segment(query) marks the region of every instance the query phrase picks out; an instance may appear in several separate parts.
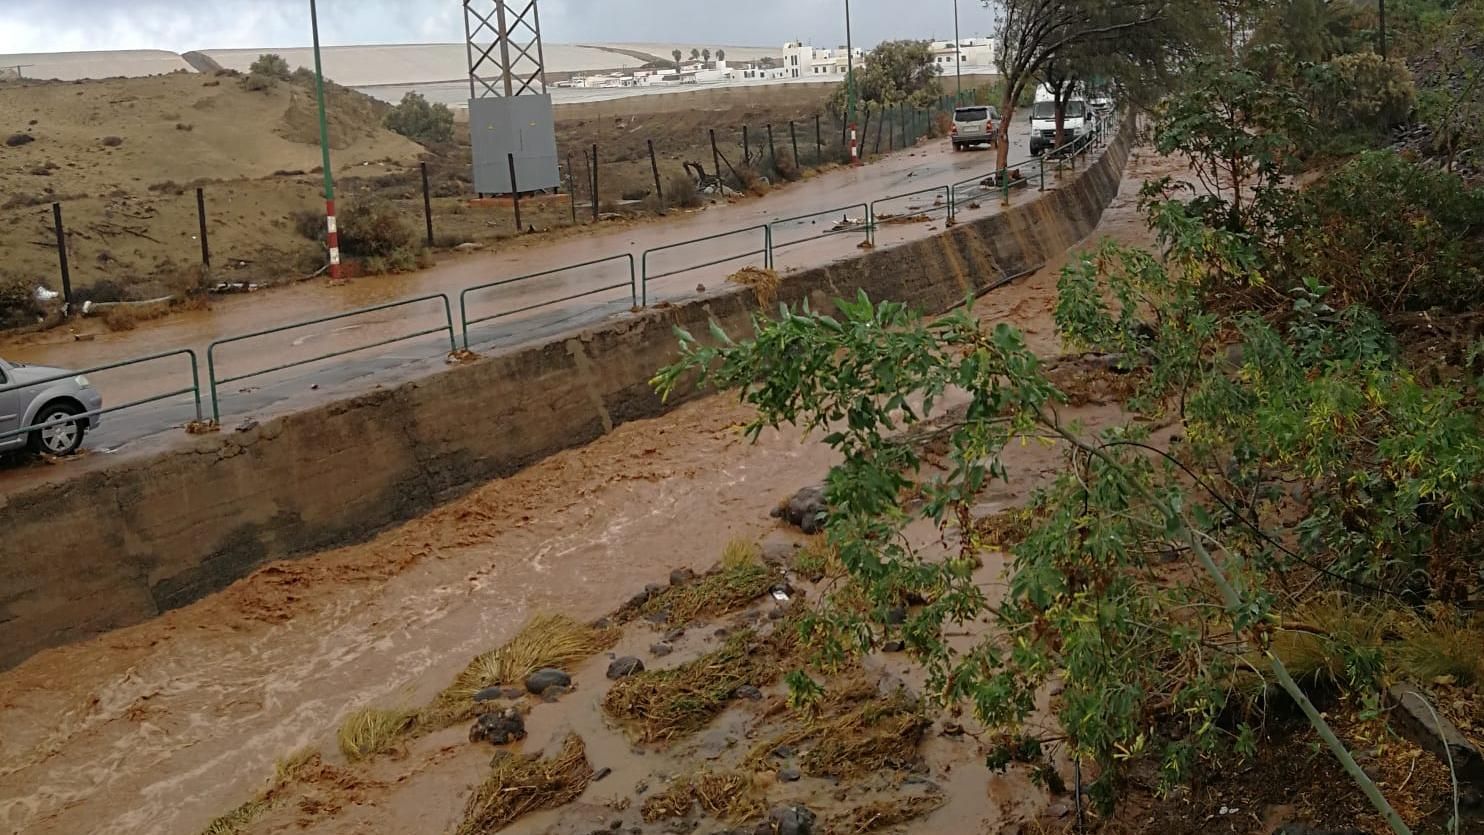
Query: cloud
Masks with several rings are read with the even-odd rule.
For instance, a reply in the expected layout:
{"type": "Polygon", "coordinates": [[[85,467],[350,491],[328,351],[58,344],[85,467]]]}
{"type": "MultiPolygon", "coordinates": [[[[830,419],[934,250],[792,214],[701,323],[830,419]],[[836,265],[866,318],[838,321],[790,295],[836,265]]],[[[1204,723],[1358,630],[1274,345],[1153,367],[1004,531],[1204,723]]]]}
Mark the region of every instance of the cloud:
{"type": "MultiPolygon", "coordinates": [[[[0,53],[43,52],[116,49],[162,49],[180,52],[199,49],[302,46],[310,42],[308,0],[218,0],[209,4],[191,0],[5,0],[0,7],[0,53]]],[[[663,42],[768,46],[796,39],[829,46],[844,40],[844,0],[539,0],[543,34],[548,42],[663,42]]],[[[464,37],[460,0],[318,0],[322,38],[326,44],[459,41],[464,37]]],[[[953,0],[922,0],[903,16],[904,0],[851,0],[854,41],[865,46],[888,38],[952,36],[953,0]]],[[[989,19],[976,0],[959,0],[965,36],[983,31],[989,19]]]]}

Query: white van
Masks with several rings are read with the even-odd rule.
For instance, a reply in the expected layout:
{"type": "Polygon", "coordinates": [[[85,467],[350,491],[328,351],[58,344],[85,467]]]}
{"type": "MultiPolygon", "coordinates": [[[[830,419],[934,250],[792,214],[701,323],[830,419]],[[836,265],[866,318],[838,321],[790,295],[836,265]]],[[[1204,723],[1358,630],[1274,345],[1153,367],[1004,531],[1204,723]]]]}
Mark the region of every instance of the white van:
{"type": "MultiPolygon", "coordinates": [[[[1056,109],[1054,92],[1043,85],[1037,87],[1035,101],[1030,116],[1032,125],[1030,143],[1031,152],[1035,155],[1040,155],[1054,148],[1056,144],[1056,109]]],[[[1064,130],[1064,142],[1068,143],[1094,130],[1097,116],[1088,105],[1084,91],[1080,85],[1070,93],[1065,103],[1064,130]]]]}

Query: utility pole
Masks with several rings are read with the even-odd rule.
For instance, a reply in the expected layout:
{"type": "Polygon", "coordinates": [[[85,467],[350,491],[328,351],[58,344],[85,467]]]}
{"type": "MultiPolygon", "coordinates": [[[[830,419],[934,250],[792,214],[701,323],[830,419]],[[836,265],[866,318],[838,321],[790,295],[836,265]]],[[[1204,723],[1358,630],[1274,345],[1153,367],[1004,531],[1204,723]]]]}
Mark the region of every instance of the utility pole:
{"type": "Polygon", "coordinates": [[[845,11],[847,62],[847,92],[848,108],[847,121],[850,138],[850,156],[852,165],[861,165],[856,119],[856,91],[854,75],[854,62],[849,0],[845,0],[845,11]]]}
{"type": "Polygon", "coordinates": [[[327,220],[327,244],[330,258],[329,273],[331,280],[337,280],[340,276],[340,257],[335,206],[334,185],[331,163],[326,104],[325,88],[322,64],[316,0],[310,0],[310,9],[312,29],[321,148],[327,220]]]}
{"type": "Polygon", "coordinates": [[[956,92],[961,102],[962,86],[962,55],[960,29],[958,0],[953,0],[954,10],[954,32],[955,36],[954,47],[954,56],[956,72],[956,92]]]}

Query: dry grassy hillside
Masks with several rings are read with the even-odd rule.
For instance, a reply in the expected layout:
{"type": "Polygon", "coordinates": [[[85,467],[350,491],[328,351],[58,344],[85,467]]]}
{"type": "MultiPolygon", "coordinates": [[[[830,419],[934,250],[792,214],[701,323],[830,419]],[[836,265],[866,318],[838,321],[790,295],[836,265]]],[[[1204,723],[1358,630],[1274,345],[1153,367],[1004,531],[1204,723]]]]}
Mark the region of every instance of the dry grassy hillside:
{"type": "MultiPolygon", "coordinates": [[[[325,263],[315,215],[322,211],[317,112],[312,88],[302,73],[267,90],[248,90],[241,75],[224,72],[78,82],[0,83],[0,271],[0,297],[8,285],[25,297],[36,284],[60,289],[51,203],[63,204],[73,287],[80,299],[154,299],[198,284],[200,257],[195,187],[205,188],[214,282],[278,283],[314,273],[325,263]]],[[[708,130],[715,129],[724,157],[741,165],[740,125],[749,124],[754,157],[761,156],[765,124],[776,124],[780,149],[788,147],[786,122],[798,118],[806,161],[813,160],[813,114],[823,108],[826,89],[780,89],[764,93],[720,91],[684,100],[695,105],[678,110],[661,95],[563,109],[557,128],[564,163],[569,152],[579,173],[579,199],[588,201],[583,153],[597,143],[602,157],[600,204],[609,211],[627,199],[640,212],[653,185],[646,141],[653,140],[665,183],[682,176],[681,161],[694,160],[713,165],[708,130]]],[[[430,161],[437,244],[446,248],[467,241],[495,244],[516,235],[509,207],[501,202],[473,201],[467,126],[459,125],[457,141],[427,149],[382,127],[389,106],[354,91],[331,85],[329,107],[338,195],[343,209],[369,198],[389,201],[417,247],[423,226],[419,160],[430,161]]],[[[534,201],[524,207],[523,226],[541,230],[570,224],[567,201],[534,201]]],[[[33,321],[34,314],[10,315],[11,324],[33,321]]]]}
{"type": "MultiPolygon", "coordinates": [[[[265,279],[303,259],[307,241],[297,241],[286,219],[294,210],[317,206],[318,127],[314,97],[309,87],[284,81],[267,90],[248,91],[237,76],[179,73],[163,76],[70,83],[0,83],[0,249],[7,253],[0,271],[56,286],[57,267],[50,204],[60,200],[64,208],[76,284],[81,288],[103,281],[132,286],[145,296],[158,292],[181,267],[194,265],[199,255],[193,185],[206,186],[213,246],[221,264],[231,257],[255,280],[265,279]]],[[[348,90],[334,89],[331,95],[331,136],[336,170],[366,172],[416,163],[420,146],[380,126],[387,106],[348,90]]]]}

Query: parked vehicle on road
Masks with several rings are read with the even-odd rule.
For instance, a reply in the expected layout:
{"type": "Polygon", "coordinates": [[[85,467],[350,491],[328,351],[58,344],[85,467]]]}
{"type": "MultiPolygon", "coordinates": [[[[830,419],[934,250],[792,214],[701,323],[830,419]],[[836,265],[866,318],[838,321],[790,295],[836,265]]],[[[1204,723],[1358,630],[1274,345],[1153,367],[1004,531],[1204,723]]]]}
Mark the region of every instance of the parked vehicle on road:
{"type": "Polygon", "coordinates": [[[79,449],[87,432],[97,428],[100,422],[97,412],[103,408],[101,395],[84,376],[63,369],[6,362],[0,358],[0,453],[29,447],[34,452],[60,456],[71,455],[79,449]]]}
{"type": "Polygon", "coordinates": [[[993,106],[969,106],[955,109],[951,133],[954,150],[960,151],[975,145],[992,144],[996,141],[999,114],[993,106]]]}
{"type": "MultiPolygon", "coordinates": [[[[1056,105],[1054,92],[1041,85],[1037,90],[1030,118],[1032,125],[1030,139],[1030,149],[1033,155],[1040,155],[1055,148],[1057,144],[1056,105]]],[[[1063,144],[1068,144],[1094,130],[1097,116],[1088,105],[1083,90],[1079,87],[1070,93],[1064,103],[1063,144]]]]}

